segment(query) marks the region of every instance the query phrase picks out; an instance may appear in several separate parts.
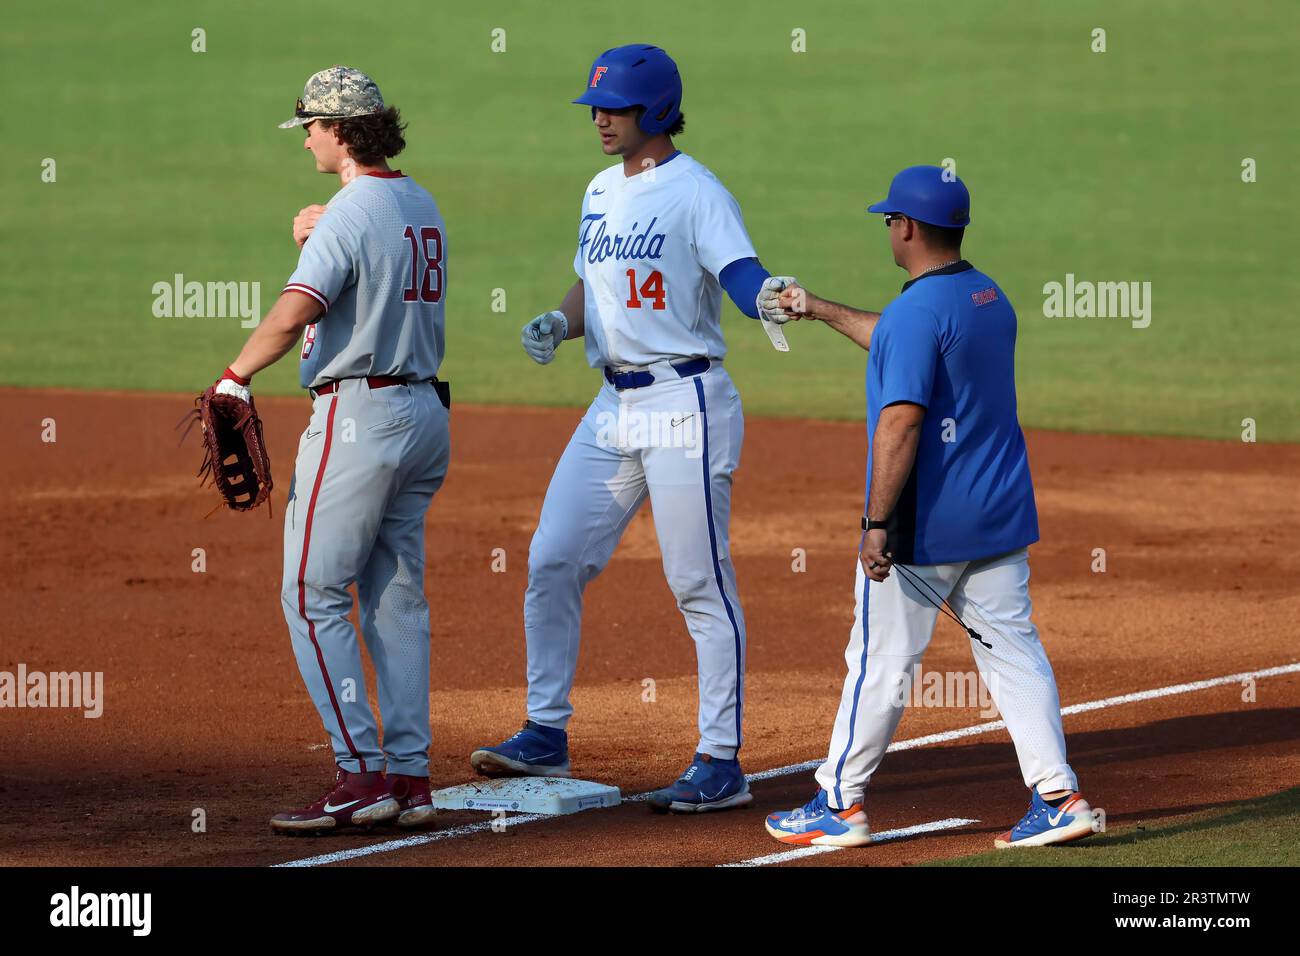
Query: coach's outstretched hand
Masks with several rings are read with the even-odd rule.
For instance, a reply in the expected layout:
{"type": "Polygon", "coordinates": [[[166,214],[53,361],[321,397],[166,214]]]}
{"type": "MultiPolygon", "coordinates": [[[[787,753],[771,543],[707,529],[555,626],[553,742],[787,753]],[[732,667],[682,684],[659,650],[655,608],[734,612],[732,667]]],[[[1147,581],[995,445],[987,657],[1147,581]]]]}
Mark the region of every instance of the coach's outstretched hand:
{"type": "Polygon", "coordinates": [[[555,350],[568,334],[568,323],[564,313],[557,309],[534,318],[522,330],[522,344],[528,355],[536,362],[543,365],[550,363],[554,359],[555,350]]]}
{"type": "Polygon", "coordinates": [[[802,318],[816,318],[815,302],[820,301],[810,292],[796,283],[787,286],[780,294],[778,302],[789,318],[795,320],[802,318]]]}

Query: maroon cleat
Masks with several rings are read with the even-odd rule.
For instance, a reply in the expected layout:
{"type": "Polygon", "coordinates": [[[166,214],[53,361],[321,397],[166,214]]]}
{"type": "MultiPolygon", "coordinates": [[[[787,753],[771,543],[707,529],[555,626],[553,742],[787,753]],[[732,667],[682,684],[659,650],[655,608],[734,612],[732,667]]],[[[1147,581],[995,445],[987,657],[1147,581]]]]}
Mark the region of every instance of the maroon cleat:
{"type": "Polygon", "coordinates": [[[277,813],[269,820],[273,831],[289,834],[326,832],[350,826],[368,827],[397,817],[401,810],[382,772],[350,773],[339,766],[333,787],[317,801],[300,810],[277,813]]]}
{"type": "Polygon", "coordinates": [[[397,801],[401,811],[395,822],[397,826],[407,828],[419,827],[432,823],[437,811],[432,805],[428,777],[394,774],[389,774],[388,779],[394,797],[397,801]]]}

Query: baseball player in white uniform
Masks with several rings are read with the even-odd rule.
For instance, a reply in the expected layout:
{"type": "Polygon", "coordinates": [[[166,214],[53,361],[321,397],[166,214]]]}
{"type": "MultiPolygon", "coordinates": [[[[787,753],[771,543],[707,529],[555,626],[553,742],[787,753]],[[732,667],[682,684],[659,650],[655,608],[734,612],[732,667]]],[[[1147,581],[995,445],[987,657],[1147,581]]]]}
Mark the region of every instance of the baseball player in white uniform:
{"type": "Polygon", "coordinates": [[[722,364],[726,351],[719,318],[724,290],[749,317],[787,321],[776,296],[793,278],[769,276],[759,263],[736,202],[710,170],[672,145],[683,127],[681,78],[672,59],[660,48],[637,44],[607,50],[593,63],[580,104],[589,106],[605,153],[621,161],[597,174],[584,191],[574,264],[577,279],[558,309],[534,318],[523,330],[523,347],[536,362],[547,364],[562,341],[583,336],[588,362],[605,380],[565,450],[551,480],[531,547],[524,617],[528,656],[527,719],[522,730],[501,744],[474,751],[470,763],[487,776],[569,775],[567,736],[585,586],[604,568],[628,523],[647,498],[651,501],[665,574],[697,648],[700,738],[693,761],[677,782],[650,797],[655,811],[695,812],[739,806],[752,799],[737,757],[742,741],[746,625],[739,601],[728,533],[733,473],[739,463],[744,421],[739,396],[722,364]]]}
{"type": "Polygon", "coordinates": [[[386,163],[405,146],[399,114],[385,105],[375,82],[358,71],[340,65],[311,76],[288,127],[303,126],[319,172],[339,175],[342,187],[326,206],[307,207],[294,222],[301,260],[277,302],[224,375],[218,389],[245,390],[254,374],[278,360],[301,339],[300,381],[313,397],[312,418],[301,438],[284,524],[283,605],[300,671],[333,744],[337,772],[334,784],[321,798],[301,809],[274,814],[270,824],[276,832],[297,833],[389,822],[416,827],[433,818],[428,779],[430,630],[424,587],[424,519],[449,465],[449,433],[445,386],[435,380],[443,356],[447,232],[431,194],[386,163]],[[357,634],[348,619],[356,583],[362,636],[375,666],[384,733],[382,744],[367,698],[357,634]]]}

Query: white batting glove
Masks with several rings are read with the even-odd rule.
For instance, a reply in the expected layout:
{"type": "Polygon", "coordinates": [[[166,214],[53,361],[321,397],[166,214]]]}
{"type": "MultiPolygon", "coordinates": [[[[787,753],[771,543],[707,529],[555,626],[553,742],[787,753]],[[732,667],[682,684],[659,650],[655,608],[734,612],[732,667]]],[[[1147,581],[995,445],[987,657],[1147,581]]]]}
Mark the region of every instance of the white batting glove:
{"type": "Polygon", "coordinates": [[[218,382],[215,389],[215,394],[228,395],[235,397],[247,403],[251,400],[251,388],[247,385],[243,385],[236,381],[227,377],[223,377],[218,382]]]}
{"type": "Polygon", "coordinates": [[[524,326],[521,337],[523,346],[529,357],[539,364],[545,365],[553,360],[556,349],[567,335],[568,329],[567,317],[560,310],[554,310],[538,316],[524,326]]]}
{"type": "Polygon", "coordinates": [[[790,317],[781,306],[779,300],[780,292],[789,286],[797,284],[795,277],[789,276],[769,276],[761,287],[756,300],[756,305],[761,319],[765,319],[776,324],[783,324],[789,321],[790,317]]]}

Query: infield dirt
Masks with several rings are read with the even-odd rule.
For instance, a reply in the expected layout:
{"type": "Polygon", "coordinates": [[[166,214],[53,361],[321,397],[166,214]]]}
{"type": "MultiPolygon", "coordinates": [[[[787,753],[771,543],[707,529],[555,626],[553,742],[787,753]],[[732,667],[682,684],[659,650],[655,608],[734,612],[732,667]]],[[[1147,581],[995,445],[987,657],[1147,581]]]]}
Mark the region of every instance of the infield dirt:
{"type": "MultiPolygon", "coordinates": [[[[64,709],[0,709],[0,865],[265,864],[392,839],[394,830],[297,842],[269,834],[269,814],[317,798],[333,774],[324,734],[296,670],[279,604],[281,522],[294,450],[309,409],[304,399],[259,400],[276,474],[275,517],[209,512],[216,493],[196,488],[197,441],[176,448],[171,428],[190,405],[184,396],[0,389],[0,420],[10,451],[0,463],[0,509],[6,533],[0,571],[6,608],[0,670],[104,672],[104,715],[94,720],[64,709]],[[42,442],[43,420],[55,421],[56,442],[42,442]],[[203,810],[206,832],[194,832],[195,810],[203,810]],[[207,570],[191,570],[201,547],[207,570]]],[[[1029,432],[1043,540],[1030,550],[1036,617],[1066,704],[1296,661],[1300,568],[1299,446],[1029,432]],[[1093,571],[1096,548],[1105,549],[1106,571],[1093,571]]],[[[751,418],[736,486],[732,541],[749,632],[745,767],[750,773],[823,756],[843,673],[862,492],[865,437],[861,424],[751,418]],[[806,553],[806,571],[793,572],[794,548],[806,553]]],[[[552,468],[580,414],[577,410],[455,407],[452,470],[428,517],[428,587],[433,623],[433,783],[439,787],[470,780],[469,750],[508,735],[524,717],[521,611],[530,536],[552,468]],[[494,549],[504,549],[505,571],[493,571],[494,549]]],[[[1071,756],[1091,801],[1106,808],[1111,828],[1278,791],[1300,778],[1300,674],[1067,717],[1071,756]]],[[[648,506],[589,592],[570,741],[576,774],[637,793],[667,783],[686,766],[695,741],[694,651],[662,575],[648,506]]],[[[762,830],[762,812],[805,801],[814,784],[807,772],[756,783],[752,808],[696,818],[656,818],[641,803],[366,857],[361,864],[702,864],[743,860],[780,849],[762,830]]],[[[875,830],[958,816],[982,821],[958,831],[804,860],[802,865],[904,863],[982,850],[1024,810],[1025,794],[1008,737],[1003,732],[888,756],[868,795],[875,830]]],[[[972,670],[966,635],[942,618],[923,666],[932,672],[972,670]]],[[[911,707],[899,739],[979,723],[977,707],[911,707]]],[[[483,818],[449,813],[441,827],[483,818]]]]}

